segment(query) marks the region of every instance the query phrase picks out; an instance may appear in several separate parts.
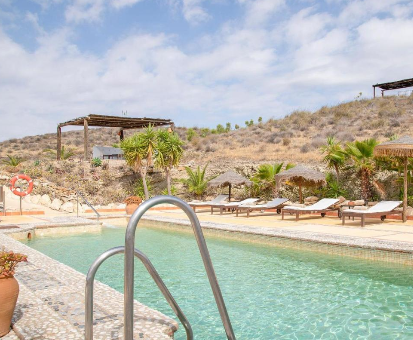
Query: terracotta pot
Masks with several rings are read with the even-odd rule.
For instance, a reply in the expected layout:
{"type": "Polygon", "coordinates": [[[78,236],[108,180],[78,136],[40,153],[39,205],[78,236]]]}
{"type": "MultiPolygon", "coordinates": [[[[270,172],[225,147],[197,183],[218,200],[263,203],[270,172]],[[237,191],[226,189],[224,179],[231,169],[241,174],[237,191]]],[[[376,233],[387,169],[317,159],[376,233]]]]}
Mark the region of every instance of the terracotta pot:
{"type": "Polygon", "coordinates": [[[138,208],[139,204],[133,203],[134,204],[130,204],[126,205],[126,211],[127,215],[129,215],[133,214],[136,209],[138,208]]]}
{"type": "Polygon", "coordinates": [[[13,277],[9,278],[4,278],[0,279],[0,337],[1,337],[9,333],[13,314],[16,304],[19,292],[19,286],[17,280],[13,277]]]}

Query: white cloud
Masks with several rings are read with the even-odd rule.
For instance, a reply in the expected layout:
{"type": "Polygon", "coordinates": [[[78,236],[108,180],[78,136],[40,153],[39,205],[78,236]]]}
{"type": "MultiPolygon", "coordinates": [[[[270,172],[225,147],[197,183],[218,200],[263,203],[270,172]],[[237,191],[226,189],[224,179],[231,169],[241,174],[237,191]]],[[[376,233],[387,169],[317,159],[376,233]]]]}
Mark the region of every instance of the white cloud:
{"type": "Polygon", "coordinates": [[[66,20],[71,23],[77,23],[85,21],[92,22],[96,22],[102,20],[102,16],[105,11],[110,7],[117,9],[121,9],[125,7],[129,7],[134,5],[144,0],[72,0],[71,4],[67,6],[65,14],[66,20]]]}
{"type": "Polygon", "coordinates": [[[111,6],[118,9],[125,7],[132,6],[141,1],[143,0],[111,0],[111,6]]]}
{"type": "Polygon", "coordinates": [[[319,35],[326,31],[326,26],[332,23],[333,19],[329,14],[325,13],[313,13],[315,8],[305,8],[292,16],[288,22],[286,26],[286,38],[289,43],[295,43],[299,45],[307,43],[312,41],[319,37],[319,35]]]}
{"type": "Polygon", "coordinates": [[[65,16],[67,21],[77,23],[84,21],[95,22],[100,20],[102,15],[105,8],[105,0],[74,0],[73,3],[66,8],[65,16]]]}
{"type": "Polygon", "coordinates": [[[204,0],[182,0],[182,8],[183,14],[186,20],[191,23],[194,24],[200,23],[209,20],[210,16],[209,15],[202,6],[202,4],[204,0]]]}
{"type": "MultiPolygon", "coordinates": [[[[352,99],[357,93],[370,91],[372,83],[406,78],[406,70],[411,69],[411,56],[413,52],[413,21],[387,8],[386,16],[362,18],[345,24],[345,15],[319,12],[313,7],[303,9],[279,22],[270,20],[285,5],[282,1],[238,0],[246,11],[241,20],[226,22],[218,30],[197,38],[191,47],[179,45],[175,38],[166,34],[135,33],[114,42],[109,49],[99,56],[84,52],[73,42],[74,36],[71,29],[65,28],[52,32],[43,32],[36,14],[28,13],[26,17],[38,30],[38,47],[33,51],[27,51],[0,29],[0,116],[3,122],[0,126],[1,139],[54,131],[57,123],[90,113],[113,114],[126,110],[133,116],[169,117],[179,124],[212,125],[233,119],[232,123],[240,123],[257,115],[267,118],[284,116],[293,108],[313,109],[324,104],[331,104],[344,99],[352,99]],[[15,117],[21,117],[27,124],[16,122],[15,117]],[[274,39],[274,31],[280,36],[274,39]]],[[[77,0],[71,4],[86,9],[82,15],[72,15],[71,20],[85,20],[89,15],[97,21],[112,3],[102,1],[77,0]],[[101,8],[93,9],[99,3],[101,8]]],[[[193,1],[186,4],[203,10],[203,1],[193,1]]],[[[124,6],[132,5],[132,1],[122,0],[124,6]]],[[[374,13],[385,10],[375,6],[374,13]]],[[[347,4],[342,13],[349,11],[347,4]]]]}
{"type": "Polygon", "coordinates": [[[274,13],[282,9],[285,4],[285,0],[237,0],[240,2],[245,4],[247,9],[246,23],[250,26],[259,26],[265,24],[271,17],[274,13]]]}
{"type": "Polygon", "coordinates": [[[412,5],[410,0],[356,0],[354,1],[350,1],[348,4],[339,15],[339,22],[348,25],[355,25],[368,18],[377,14],[382,13],[391,13],[393,14],[402,12],[407,13],[412,10],[412,5]]]}

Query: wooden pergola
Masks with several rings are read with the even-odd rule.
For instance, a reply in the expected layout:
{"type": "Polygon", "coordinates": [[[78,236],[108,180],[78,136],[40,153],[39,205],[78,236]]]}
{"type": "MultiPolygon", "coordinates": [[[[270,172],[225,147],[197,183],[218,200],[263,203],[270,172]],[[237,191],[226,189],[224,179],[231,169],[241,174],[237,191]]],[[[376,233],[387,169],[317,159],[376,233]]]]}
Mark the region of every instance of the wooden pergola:
{"type": "Polygon", "coordinates": [[[376,87],[380,88],[381,90],[382,98],[384,95],[384,91],[399,89],[404,88],[413,87],[413,78],[409,78],[411,79],[406,79],[398,81],[384,83],[373,85],[374,99],[376,96],[376,87]]]}
{"type": "Polygon", "coordinates": [[[88,130],[89,126],[98,127],[111,127],[120,128],[119,136],[122,141],[124,137],[123,130],[130,129],[136,129],[148,127],[150,125],[155,126],[169,126],[173,129],[174,123],[169,119],[145,118],[134,118],[113,116],[97,115],[91,114],[85,117],[81,117],[62,123],[58,124],[57,131],[57,160],[60,160],[61,156],[61,151],[62,127],[67,126],[84,126],[84,159],[88,160],[88,130]]]}

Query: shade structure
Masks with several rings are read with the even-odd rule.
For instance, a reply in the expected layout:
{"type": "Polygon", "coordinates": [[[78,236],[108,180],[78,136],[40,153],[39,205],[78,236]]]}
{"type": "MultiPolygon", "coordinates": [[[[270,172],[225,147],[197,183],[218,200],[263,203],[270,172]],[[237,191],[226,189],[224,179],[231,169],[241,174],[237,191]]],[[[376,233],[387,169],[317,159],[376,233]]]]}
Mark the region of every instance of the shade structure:
{"type": "Polygon", "coordinates": [[[246,185],[250,186],[252,183],[250,180],[239,174],[235,172],[230,170],[220,175],[208,182],[208,186],[213,187],[223,187],[228,186],[229,188],[229,201],[231,198],[231,190],[232,186],[246,185]]]}
{"type": "Polygon", "coordinates": [[[407,176],[408,158],[413,156],[413,139],[409,136],[404,136],[398,139],[384,142],[375,147],[374,152],[374,156],[384,156],[397,157],[403,159],[404,167],[404,183],[403,206],[403,221],[406,222],[407,218],[407,176]]]}
{"type": "Polygon", "coordinates": [[[304,202],[303,201],[302,192],[302,187],[315,187],[323,185],[326,183],[325,176],[322,172],[313,169],[302,165],[298,165],[290,169],[283,171],[275,176],[277,182],[277,186],[284,181],[287,181],[294,185],[299,186],[299,193],[300,203],[304,202]]]}

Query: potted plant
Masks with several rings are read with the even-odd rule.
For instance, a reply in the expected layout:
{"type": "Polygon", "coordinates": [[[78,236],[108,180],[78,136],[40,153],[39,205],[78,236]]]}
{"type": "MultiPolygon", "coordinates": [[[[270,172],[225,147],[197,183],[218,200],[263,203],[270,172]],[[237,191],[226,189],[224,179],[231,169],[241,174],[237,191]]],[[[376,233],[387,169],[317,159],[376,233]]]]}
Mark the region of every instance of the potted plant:
{"type": "Polygon", "coordinates": [[[126,205],[126,211],[127,215],[131,215],[138,207],[141,204],[142,200],[140,197],[136,196],[130,196],[124,200],[124,202],[126,205]]]}
{"type": "Polygon", "coordinates": [[[19,262],[27,261],[27,256],[9,251],[1,250],[0,253],[0,338],[8,333],[9,334],[11,322],[19,291],[19,286],[17,281],[14,277],[15,267],[19,262]]]}

